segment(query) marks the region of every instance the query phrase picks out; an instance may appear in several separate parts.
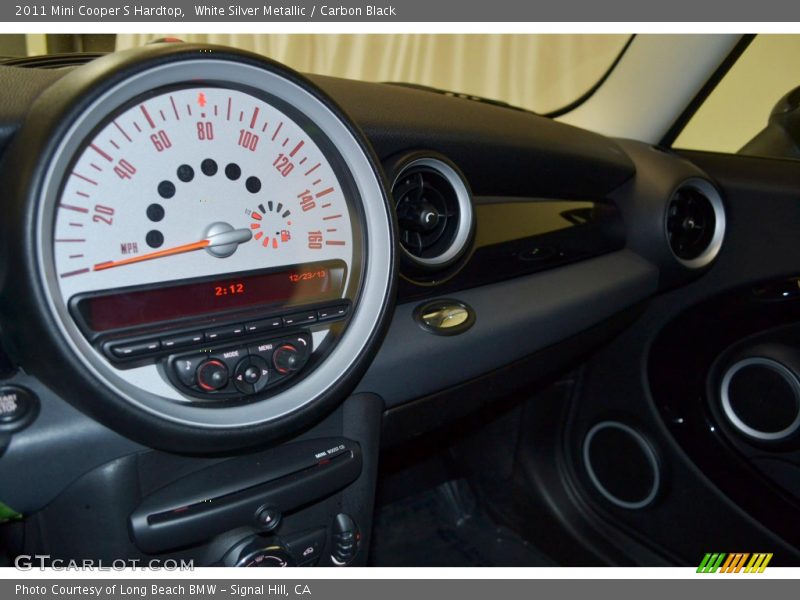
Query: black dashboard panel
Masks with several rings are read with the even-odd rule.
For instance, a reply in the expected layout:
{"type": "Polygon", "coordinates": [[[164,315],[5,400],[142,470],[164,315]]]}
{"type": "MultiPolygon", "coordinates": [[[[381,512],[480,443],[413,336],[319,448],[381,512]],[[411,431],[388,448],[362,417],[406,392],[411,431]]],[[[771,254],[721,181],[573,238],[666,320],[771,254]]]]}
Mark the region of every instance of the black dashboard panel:
{"type": "Polygon", "coordinates": [[[379,394],[392,407],[458,384],[542,350],[595,325],[650,297],[658,288],[658,270],[650,263],[629,250],[621,250],[559,268],[449,295],[473,307],[476,314],[476,324],[463,334],[449,337],[430,335],[414,320],[415,303],[398,304],[385,344],[356,390],[379,394]]]}
{"type": "Polygon", "coordinates": [[[553,201],[518,198],[479,198],[474,198],[476,217],[476,237],[471,254],[466,261],[431,275],[415,272],[404,274],[399,283],[397,300],[404,302],[489,284],[558,267],[624,248],[625,244],[625,233],[622,219],[616,206],[609,202],[553,201]]]}
{"type": "Polygon", "coordinates": [[[342,106],[366,133],[379,156],[384,160],[403,152],[423,149],[441,153],[457,164],[467,177],[475,195],[569,199],[601,199],[631,177],[636,167],[618,145],[608,138],[523,111],[500,107],[400,86],[351,81],[321,76],[310,77],[342,106]]]}
{"type": "MultiPolygon", "coordinates": [[[[455,263],[419,274],[401,263],[396,295],[384,307],[391,314],[382,343],[369,356],[370,365],[342,404],[306,415],[307,421],[270,440],[252,438],[248,449],[267,452],[277,443],[317,449],[313,439],[346,438],[361,447],[361,474],[348,470],[346,480],[324,489],[331,496],[297,510],[295,502],[286,501],[290,532],[301,531],[310,515],[321,523],[337,522],[336,508],[345,507],[359,518],[365,538],[369,538],[369,509],[374,491],[381,414],[394,415],[391,443],[402,443],[430,426],[440,426],[469,409],[438,410],[436,402],[458,403],[461,393],[486,405],[521,381],[530,383],[536,374],[565,368],[617,333],[665,286],[678,286],[706,272],[676,263],[666,244],[664,221],[671,194],[687,177],[704,178],[702,171],[681,158],[632,141],[613,140],[527,112],[401,86],[359,82],[312,75],[307,78],[338,104],[356,136],[363,133],[383,171],[376,169],[381,189],[393,184],[390,166],[397,158],[418,153],[435,155],[456,166],[468,184],[476,224],[468,247],[455,263]],[[414,314],[422,299],[450,298],[474,309],[474,324],[458,335],[434,335],[420,326],[414,314]],[[489,374],[503,380],[483,389],[489,374]],[[407,430],[397,424],[419,422],[407,430]],[[654,239],[645,244],[643,230],[654,239]]],[[[167,452],[150,450],[160,442],[126,435],[124,411],[99,423],[85,407],[68,405],[44,363],[49,353],[31,344],[19,347],[24,336],[8,334],[26,327],[20,320],[19,269],[7,260],[21,251],[5,238],[0,269],[0,294],[4,311],[0,331],[12,365],[0,368],[4,384],[26,387],[39,396],[39,415],[28,427],[0,438],[0,490],[3,501],[26,513],[37,513],[41,529],[56,528],[52,538],[65,555],[81,553],[81,543],[60,526],[74,499],[94,492],[106,503],[74,525],[90,528],[95,519],[111,519],[117,548],[136,555],[124,522],[150,493],[235,455],[230,446],[218,446],[214,458],[192,456],[202,449],[171,439],[167,452]],[[138,478],[149,484],[126,496],[122,491],[138,486],[138,478]],[[98,451],[85,453],[86,443],[98,451]]],[[[26,144],[15,137],[37,97],[72,70],[0,67],[0,87],[15,92],[0,95],[0,147],[3,151],[2,174],[17,187],[8,165],[18,164],[26,144]]],[[[203,550],[210,564],[223,559],[223,550],[213,542],[203,550]]],[[[296,323],[287,323],[280,313],[280,326],[293,333],[296,323]]],[[[225,341],[219,359],[236,343],[225,341]]],[[[313,462],[323,467],[325,459],[320,451],[313,462]]],[[[191,351],[212,345],[204,338],[191,351]]],[[[377,203],[377,194],[364,200],[377,203]]]]}
{"type": "Polygon", "coordinates": [[[0,148],[4,152],[11,138],[20,128],[33,100],[45,89],[64,75],[66,71],[62,70],[46,70],[5,67],[0,70],[0,84],[4,90],[14,89],[15,94],[0,94],[0,148]]]}
{"type": "MultiPolygon", "coordinates": [[[[797,560],[800,537],[800,270],[797,259],[800,172],[795,161],[676,151],[628,139],[610,139],[530,112],[421,88],[298,74],[257,56],[227,49],[171,44],[103,57],[37,60],[0,68],[0,213],[0,507],[13,518],[0,526],[0,566],[15,556],[45,554],[57,559],[190,558],[202,566],[367,565],[370,538],[385,543],[387,530],[405,547],[382,554],[412,554],[415,566],[439,554],[404,549],[417,528],[434,529],[456,508],[471,526],[486,518],[490,537],[505,546],[500,524],[559,564],[695,565],[709,549],[774,553],[776,566],[797,560]],[[67,271],[33,268],[58,254],[38,241],[58,225],[38,217],[57,205],[45,172],[71,177],[85,154],[101,167],[113,136],[97,137],[117,118],[139,125],[154,176],[143,188],[145,205],[192,200],[198,214],[213,193],[239,209],[219,216],[239,229],[212,232],[205,218],[183,233],[212,247],[213,236],[236,231],[236,252],[250,251],[248,227],[265,235],[268,213],[282,217],[285,198],[253,198],[281,187],[296,214],[317,200],[279,179],[272,159],[327,136],[330,164],[353,184],[340,186],[348,211],[332,210],[310,231],[273,227],[256,263],[232,263],[198,245],[199,269],[176,269],[147,281],[124,280],[67,292],[50,284],[67,271]],[[91,354],[139,392],[157,384],[169,409],[204,411],[207,418],[239,408],[258,417],[274,409],[274,431],[220,427],[241,441],[204,446],[202,427],[172,435],[170,413],[146,412],[158,435],[137,426],[138,396],[98,376],[87,393],[91,354]],[[310,261],[306,246],[288,246],[290,239],[317,244],[345,212],[363,216],[380,206],[380,225],[362,218],[350,243],[359,250],[382,231],[388,252],[375,261],[389,285],[368,314],[359,292],[344,296],[340,278],[369,264],[372,253],[310,261]],[[216,159],[218,179],[202,170],[207,151],[154,154],[167,140],[158,133],[195,138],[194,125],[211,90],[259,91],[261,103],[231,112],[233,125],[216,159]],[[319,410],[282,411],[274,400],[302,394],[302,384],[324,365],[355,316],[385,316],[380,328],[361,329],[371,346],[357,356],[358,370],[327,369],[338,386],[319,410]],[[143,73],[156,78],[109,101],[80,136],[68,137],[100,100],[143,73]],[[283,108],[309,137],[279,139],[273,110],[283,108]],[[291,85],[321,102],[338,125],[301,102],[288,111],[291,85]],[[81,347],[45,305],[59,300],[86,345],[81,347]],[[153,59],[183,70],[194,59],[192,80],[161,79],[153,59]],[[246,63],[274,84],[237,80],[233,73],[246,63]],[[370,169],[343,171],[345,149],[366,159],[370,169]],[[193,72],[215,52],[230,72],[193,72]],[[413,506],[427,503],[436,495],[432,528],[413,506]],[[311,282],[309,295],[289,291],[287,279],[311,282]],[[161,195],[159,182],[167,180],[186,195],[161,195]],[[223,272],[203,272],[207,263],[236,266],[223,272]],[[290,257],[273,265],[277,245],[290,257]],[[234,300],[223,305],[208,303],[218,294],[234,300]],[[243,299],[237,285],[261,291],[243,299]],[[341,125],[351,138],[328,135],[341,125]],[[64,81],[83,81],[79,94],[64,81]],[[100,140],[92,155],[85,140],[100,140]]],[[[133,264],[94,243],[99,255],[83,267],[133,264]]]]}
{"type": "MultiPolygon", "coordinates": [[[[636,178],[637,165],[619,142],[530,113],[401,86],[350,81],[311,75],[310,79],[330,95],[366,134],[381,161],[389,165],[394,157],[416,152],[442,155],[460,169],[472,190],[477,224],[475,238],[463,260],[453,267],[429,274],[424,279],[404,273],[399,282],[398,302],[409,303],[398,308],[390,340],[374,358],[374,365],[357,389],[376,393],[394,405],[446,388],[543,349],[649,297],[658,287],[658,271],[668,265],[650,262],[625,249],[628,237],[641,217],[627,208],[636,201],[638,187],[624,186],[637,179],[639,187],[655,176],[659,183],[659,195],[669,194],[670,176],[647,172],[636,178]],[[418,328],[411,318],[417,300],[445,295],[475,305],[478,323],[472,331],[449,340],[437,339],[418,328]],[[451,377],[436,369],[409,385],[392,375],[416,360],[457,365],[476,355],[484,358],[469,360],[470,366],[451,377]],[[527,342],[501,341],[492,349],[494,336],[507,329],[527,342]],[[608,199],[621,193],[619,202],[608,199]]],[[[18,80],[20,93],[4,98],[0,118],[10,136],[37,95],[73,69],[46,70],[5,67],[0,75],[9,85],[18,80]]],[[[659,198],[653,198],[650,209],[658,220],[659,198]]],[[[680,161],[664,155],[661,160],[668,165],[680,161]]]]}

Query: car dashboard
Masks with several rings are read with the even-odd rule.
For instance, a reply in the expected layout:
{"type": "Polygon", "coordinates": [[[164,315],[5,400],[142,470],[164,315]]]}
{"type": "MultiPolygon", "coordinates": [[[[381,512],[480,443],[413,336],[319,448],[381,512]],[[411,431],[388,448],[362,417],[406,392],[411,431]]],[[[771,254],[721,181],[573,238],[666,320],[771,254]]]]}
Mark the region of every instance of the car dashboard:
{"type": "Polygon", "coordinates": [[[211,566],[366,565],[380,448],[399,447],[478,410],[490,410],[495,399],[575,363],[634,323],[653,296],[692,283],[711,268],[726,240],[726,211],[719,187],[700,167],[672,151],[631,140],[611,139],[525,111],[402,85],[303,75],[256,55],[218,47],[166,43],[110,55],[0,67],[0,142],[4,193],[0,274],[1,385],[10,408],[0,421],[0,502],[36,519],[26,537],[28,547],[67,557],[189,556],[211,566]]]}

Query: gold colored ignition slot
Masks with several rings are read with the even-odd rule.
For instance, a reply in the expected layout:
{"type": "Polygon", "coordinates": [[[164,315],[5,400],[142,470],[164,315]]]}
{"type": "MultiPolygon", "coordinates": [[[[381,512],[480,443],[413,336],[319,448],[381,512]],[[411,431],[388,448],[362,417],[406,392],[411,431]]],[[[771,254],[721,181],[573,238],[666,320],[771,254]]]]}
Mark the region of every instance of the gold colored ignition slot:
{"type": "Polygon", "coordinates": [[[472,308],[460,301],[445,299],[439,299],[418,306],[414,312],[414,316],[422,328],[429,332],[441,335],[455,335],[463,332],[470,328],[475,322],[475,314],[472,308]]]}
{"type": "Polygon", "coordinates": [[[465,322],[469,317],[468,311],[463,306],[445,306],[422,315],[422,318],[426,325],[439,329],[445,329],[459,326],[465,322]]]}

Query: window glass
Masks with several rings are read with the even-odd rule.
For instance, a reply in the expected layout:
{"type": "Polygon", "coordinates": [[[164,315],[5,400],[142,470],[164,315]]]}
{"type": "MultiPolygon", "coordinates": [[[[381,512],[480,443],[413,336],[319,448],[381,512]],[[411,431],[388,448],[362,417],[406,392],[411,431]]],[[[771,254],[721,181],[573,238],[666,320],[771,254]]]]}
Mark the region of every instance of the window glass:
{"type": "Polygon", "coordinates": [[[592,88],[605,74],[628,42],[630,35],[607,34],[575,35],[560,34],[498,35],[452,34],[163,34],[121,34],[117,36],[117,49],[124,49],[164,37],[177,37],[187,42],[214,43],[242,48],[268,56],[299,71],[363,80],[412,83],[501,101],[541,113],[551,112],[570,104],[592,88]]]}
{"type": "Polygon", "coordinates": [[[749,46],[687,124],[674,143],[673,147],[688,149],[728,153],[736,153],[766,127],[769,115],[777,101],[795,87],[800,86],[800,69],[797,62],[800,57],[800,35],[758,35],[749,46]]]}

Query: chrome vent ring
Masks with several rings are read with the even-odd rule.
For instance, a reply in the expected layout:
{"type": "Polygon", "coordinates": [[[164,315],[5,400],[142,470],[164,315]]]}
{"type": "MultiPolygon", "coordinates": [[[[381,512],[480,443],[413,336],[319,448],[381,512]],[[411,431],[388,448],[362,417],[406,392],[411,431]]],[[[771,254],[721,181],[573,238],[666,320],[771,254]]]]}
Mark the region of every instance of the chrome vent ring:
{"type": "Polygon", "coordinates": [[[474,218],[470,192],[461,174],[452,166],[443,160],[432,157],[423,157],[412,160],[401,167],[392,185],[392,193],[399,224],[399,240],[404,255],[418,266],[429,269],[443,268],[455,262],[466,250],[471,240],[474,222],[474,218]]]}
{"type": "Polygon", "coordinates": [[[680,263],[689,268],[702,268],[711,263],[720,251],[725,233],[726,217],[720,194],[714,186],[704,179],[694,178],[683,182],[674,192],[667,206],[665,225],[667,241],[674,256],[680,263]]]}

